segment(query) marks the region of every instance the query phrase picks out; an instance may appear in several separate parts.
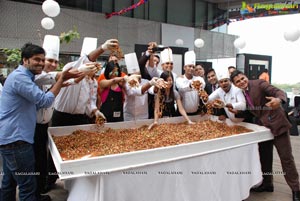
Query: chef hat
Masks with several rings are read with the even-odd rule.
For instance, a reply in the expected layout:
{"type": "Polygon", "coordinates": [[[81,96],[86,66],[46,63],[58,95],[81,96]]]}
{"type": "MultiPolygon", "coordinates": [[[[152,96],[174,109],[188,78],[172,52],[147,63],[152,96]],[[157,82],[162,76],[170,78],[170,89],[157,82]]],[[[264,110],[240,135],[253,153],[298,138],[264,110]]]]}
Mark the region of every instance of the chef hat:
{"type": "Polygon", "coordinates": [[[219,81],[223,79],[229,79],[230,78],[228,70],[222,70],[224,71],[220,71],[216,73],[217,75],[218,82],[219,81]]]}
{"type": "Polygon", "coordinates": [[[184,59],[184,65],[195,65],[196,61],[196,56],[194,51],[192,50],[193,51],[189,51],[185,52],[184,59]]]}
{"type": "Polygon", "coordinates": [[[129,74],[138,73],[140,72],[138,61],[136,54],[137,53],[128,53],[130,54],[125,54],[124,57],[125,57],[125,61],[127,69],[127,73],[129,74]]]}
{"type": "Polygon", "coordinates": [[[97,38],[85,37],[84,38],[83,43],[81,51],[81,55],[80,53],[81,56],[86,55],[87,55],[97,48],[97,38]]]}
{"type": "Polygon", "coordinates": [[[171,50],[171,48],[167,48],[162,51],[161,52],[161,63],[163,64],[167,62],[173,62],[172,48],[171,50]]]}
{"type": "Polygon", "coordinates": [[[59,60],[60,41],[60,40],[58,36],[50,35],[45,35],[43,43],[43,47],[46,53],[45,58],[59,60]]]}

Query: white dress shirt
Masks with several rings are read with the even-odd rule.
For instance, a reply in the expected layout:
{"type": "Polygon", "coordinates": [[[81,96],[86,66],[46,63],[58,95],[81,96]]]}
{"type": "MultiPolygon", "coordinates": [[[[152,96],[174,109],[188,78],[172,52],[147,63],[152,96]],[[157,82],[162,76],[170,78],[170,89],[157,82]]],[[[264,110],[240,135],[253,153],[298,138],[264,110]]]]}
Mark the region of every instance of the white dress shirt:
{"type": "MultiPolygon", "coordinates": [[[[231,83],[231,87],[228,93],[224,93],[226,92],[221,88],[216,89],[213,93],[209,95],[209,101],[211,101],[219,98],[220,99],[226,104],[229,103],[231,103],[233,107],[233,109],[240,110],[245,110],[246,108],[246,101],[244,96],[242,90],[236,87],[232,84],[231,83]]],[[[245,119],[241,118],[235,118],[235,114],[229,111],[228,108],[224,107],[225,111],[229,119],[234,122],[241,122],[245,119]]]]}
{"type": "Polygon", "coordinates": [[[188,79],[184,74],[183,76],[177,77],[176,82],[176,86],[181,97],[183,106],[186,112],[189,113],[193,113],[197,112],[199,104],[200,99],[198,93],[198,91],[190,87],[192,82],[198,80],[202,83],[202,88],[203,90],[205,86],[205,82],[203,78],[199,76],[193,76],[192,79],[188,79]]]}

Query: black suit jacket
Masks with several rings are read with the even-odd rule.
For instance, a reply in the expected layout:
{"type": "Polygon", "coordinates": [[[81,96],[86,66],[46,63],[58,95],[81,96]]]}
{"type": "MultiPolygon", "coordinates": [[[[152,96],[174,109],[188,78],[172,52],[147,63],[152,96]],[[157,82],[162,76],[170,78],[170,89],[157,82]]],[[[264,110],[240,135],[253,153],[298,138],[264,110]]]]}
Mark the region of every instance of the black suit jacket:
{"type": "Polygon", "coordinates": [[[273,135],[277,136],[287,132],[290,129],[291,125],[289,121],[283,108],[282,107],[276,108],[278,109],[273,110],[265,106],[265,104],[270,101],[265,97],[273,97],[280,98],[283,102],[287,102],[285,93],[281,90],[271,85],[265,81],[257,79],[259,80],[249,80],[248,88],[250,97],[255,108],[250,108],[247,104],[247,109],[260,121],[262,125],[270,129],[273,135]]]}

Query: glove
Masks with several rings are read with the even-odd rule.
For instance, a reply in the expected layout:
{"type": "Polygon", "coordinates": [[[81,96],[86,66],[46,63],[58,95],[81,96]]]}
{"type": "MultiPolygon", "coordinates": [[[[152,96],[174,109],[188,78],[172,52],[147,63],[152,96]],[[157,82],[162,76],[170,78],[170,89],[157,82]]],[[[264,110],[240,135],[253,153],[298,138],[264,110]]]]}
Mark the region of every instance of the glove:
{"type": "Polygon", "coordinates": [[[149,82],[150,85],[152,86],[156,85],[158,78],[157,77],[153,77],[149,82]]]}
{"type": "Polygon", "coordinates": [[[119,46],[118,40],[116,39],[108,39],[110,40],[106,40],[106,42],[101,45],[101,48],[104,50],[108,50],[117,49],[119,46]]]}
{"type": "Polygon", "coordinates": [[[88,63],[81,65],[78,69],[78,71],[82,72],[87,73],[94,71],[94,72],[98,71],[101,67],[101,64],[94,62],[90,62],[92,63],[88,63]]]}
{"type": "Polygon", "coordinates": [[[101,118],[106,120],[106,118],[103,113],[101,113],[98,109],[95,113],[96,118],[101,118]]]}

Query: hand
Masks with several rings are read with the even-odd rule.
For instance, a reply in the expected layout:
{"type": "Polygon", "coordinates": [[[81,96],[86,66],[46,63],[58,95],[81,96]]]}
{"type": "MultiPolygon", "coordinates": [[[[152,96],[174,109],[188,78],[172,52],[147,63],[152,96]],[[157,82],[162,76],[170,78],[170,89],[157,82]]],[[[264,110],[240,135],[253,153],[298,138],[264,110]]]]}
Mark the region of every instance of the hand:
{"type": "Polygon", "coordinates": [[[158,122],[155,121],[155,122],[151,124],[148,128],[148,130],[150,130],[154,127],[158,125],[158,122]]]}
{"type": "Polygon", "coordinates": [[[154,47],[157,47],[157,43],[155,42],[149,42],[148,45],[148,49],[147,50],[149,53],[150,54],[154,53],[153,50],[154,47]]]}
{"type": "Polygon", "coordinates": [[[276,109],[280,107],[281,105],[281,99],[273,97],[266,97],[267,100],[271,100],[265,104],[266,106],[272,108],[272,109],[276,109]]]}
{"type": "Polygon", "coordinates": [[[111,50],[118,49],[119,47],[119,43],[117,39],[108,39],[110,40],[106,40],[106,42],[101,45],[101,48],[104,50],[111,50]]]}
{"type": "Polygon", "coordinates": [[[195,80],[191,82],[191,87],[196,90],[198,91],[201,90],[202,86],[202,84],[199,80],[195,80]]]}
{"type": "Polygon", "coordinates": [[[198,94],[204,104],[206,104],[208,100],[208,95],[206,91],[204,90],[200,90],[198,94]]]}
{"type": "Polygon", "coordinates": [[[212,106],[215,108],[220,108],[218,109],[223,108],[225,107],[225,103],[221,100],[219,99],[217,99],[213,101],[212,106]]]}
{"type": "Polygon", "coordinates": [[[228,111],[232,113],[237,114],[238,112],[238,110],[232,108],[228,108],[228,111]]]}
{"type": "Polygon", "coordinates": [[[101,64],[94,62],[89,62],[91,63],[86,63],[82,65],[78,68],[78,71],[86,73],[96,72],[101,69],[101,64]]]}
{"type": "Polygon", "coordinates": [[[106,118],[103,113],[102,113],[98,110],[96,110],[95,114],[96,118],[101,118],[106,120],[106,118]]]}
{"type": "Polygon", "coordinates": [[[233,109],[233,105],[230,103],[228,103],[224,106],[227,107],[229,109],[233,109]]]}
{"type": "Polygon", "coordinates": [[[226,120],[226,116],[224,115],[220,115],[218,118],[218,120],[223,121],[225,121],[226,120]]]}
{"type": "Polygon", "coordinates": [[[195,124],[195,122],[193,122],[190,120],[189,119],[188,124],[191,125],[195,124]]]}
{"type": "Polygon", "coordinates": [[[131,88],[135,87],[139,87],[139,84],[141,79],[141,75],[133,74],[129,76],[125,76],[124,78],[127,83],[128,83],[131,88]]]}
{"type": "Polygon", "coordinates": [[[75,70],[71,68],[73,67],[69,68],[61,72],[61,77],[63,80],[64,81],[68,80],[72,78],[77,78],[85,75],[83,74],[85,73],[80,72],[76,70],[75,70]]]}
{"type": "MultiPolygon", "coordinates": [[[[165,79],[159,78],[155,78],[154,76],[150,82],[153,80],[154,86],[160,89],[165,88],[168,86],[168,83],[163,80],[165,79]]],[[[150,84],[151,86],[151,83],[150,84]]]]}

